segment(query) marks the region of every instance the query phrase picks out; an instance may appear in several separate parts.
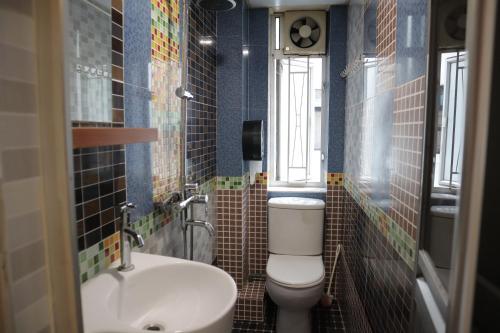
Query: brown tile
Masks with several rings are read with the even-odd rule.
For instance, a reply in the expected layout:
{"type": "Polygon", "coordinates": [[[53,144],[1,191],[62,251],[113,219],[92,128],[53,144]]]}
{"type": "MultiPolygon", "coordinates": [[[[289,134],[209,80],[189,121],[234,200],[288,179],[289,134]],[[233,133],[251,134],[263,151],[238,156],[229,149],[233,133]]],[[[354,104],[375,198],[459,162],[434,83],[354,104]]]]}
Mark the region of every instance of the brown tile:
{"type": "Polygon", "coordinates": [[[124,68],[120,67],[113,65],[112,68],[112,76],[113,80],[123,81],[124,78],[123,69],[124,68]]]}
{"type": "Polygon", "coordinates": [[[123,12],[122,6],[123,6],[122,0],[112,0],[112,8],[113,8],[120,12],[123,12]]]}

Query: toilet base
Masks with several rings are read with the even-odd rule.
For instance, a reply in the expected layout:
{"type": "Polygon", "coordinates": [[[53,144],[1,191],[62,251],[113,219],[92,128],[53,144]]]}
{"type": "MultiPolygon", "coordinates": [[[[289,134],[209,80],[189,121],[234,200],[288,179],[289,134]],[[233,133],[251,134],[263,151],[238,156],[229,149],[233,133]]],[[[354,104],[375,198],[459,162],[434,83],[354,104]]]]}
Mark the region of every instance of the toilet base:
{"type": "Polygon", "coordinates": [[[276,330],[277,333],[311,333],[311,320],[310,313],[309,309],[299,310],[291,310],[283,308],[279,308],[277,317],[276,330]]]}
{"type": "Polygon", "coordinates": [[[311,333],[311,320],[310,309],[320,300],[324,287],[324,280],[314,286],[302,288],[290,288],[277,284],[273,280],[268,278],[266,282],[266,288],[271,298],[278,307],[277,324],[277,333],[311,333]]]}

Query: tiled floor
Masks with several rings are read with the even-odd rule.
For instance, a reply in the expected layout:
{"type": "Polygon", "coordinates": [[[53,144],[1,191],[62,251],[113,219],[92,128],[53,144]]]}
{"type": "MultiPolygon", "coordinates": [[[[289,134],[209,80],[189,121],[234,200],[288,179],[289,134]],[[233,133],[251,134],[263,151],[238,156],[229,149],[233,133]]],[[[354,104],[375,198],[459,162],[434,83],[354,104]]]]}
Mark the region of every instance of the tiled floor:
{"type": "MultiPolygon", "coordinates": [[[[336,333],[345,332],[341,311],[337,303],[334,301],[331,308],[327,308],[315,307],[312,313],[313,333],[336,333]]],[[[276,306],[270,299],[266,298],[267,308],[265,321],[261,323],[245,321],[235,321],[233,327],[233,333],[251,333],[255,332],[260,333],[275,333],[276,316],[277,310],[276,306]]]]}

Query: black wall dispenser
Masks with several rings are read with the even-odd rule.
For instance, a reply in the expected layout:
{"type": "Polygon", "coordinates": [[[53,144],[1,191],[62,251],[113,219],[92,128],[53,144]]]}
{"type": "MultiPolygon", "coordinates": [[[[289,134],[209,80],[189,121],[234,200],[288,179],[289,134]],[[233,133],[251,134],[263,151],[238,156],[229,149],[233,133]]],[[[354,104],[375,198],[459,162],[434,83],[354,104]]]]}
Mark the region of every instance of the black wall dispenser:
{"type": "Polygon", "coordinates": [[[243,160],[261,161],[263,157],[264,150],[263,127],[263,120],[252,120],[243,122],[242,140],[243,160]]]}

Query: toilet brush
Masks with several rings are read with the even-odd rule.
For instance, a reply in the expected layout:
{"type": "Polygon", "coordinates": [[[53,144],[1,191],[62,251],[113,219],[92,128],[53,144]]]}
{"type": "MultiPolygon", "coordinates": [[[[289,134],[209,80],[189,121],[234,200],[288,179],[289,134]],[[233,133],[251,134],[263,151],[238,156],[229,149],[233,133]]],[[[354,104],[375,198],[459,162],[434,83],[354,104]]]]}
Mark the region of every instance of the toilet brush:
{"type": "Polygon", "coordinates": [[[332,303],[333,299],[333,297],[331,294],[331,287],[333,279],[334,273],[335,275],[335,270],[337,262],[341,249],[342,248],[340,244],[337,247],[333,266],[332,271],[329,282],[327,293],[323,295],[320,302],[322,307],[330,307],[332,303]]]}

